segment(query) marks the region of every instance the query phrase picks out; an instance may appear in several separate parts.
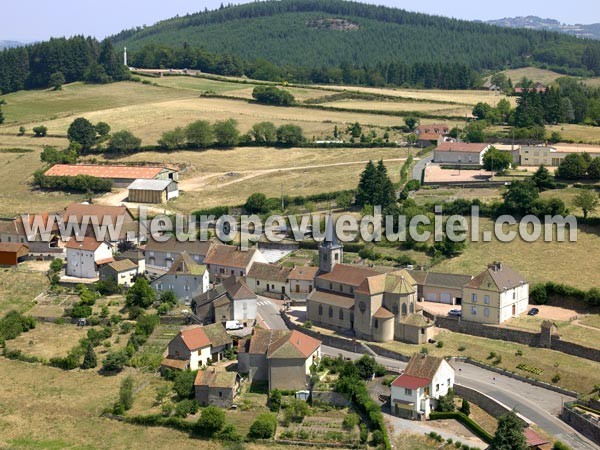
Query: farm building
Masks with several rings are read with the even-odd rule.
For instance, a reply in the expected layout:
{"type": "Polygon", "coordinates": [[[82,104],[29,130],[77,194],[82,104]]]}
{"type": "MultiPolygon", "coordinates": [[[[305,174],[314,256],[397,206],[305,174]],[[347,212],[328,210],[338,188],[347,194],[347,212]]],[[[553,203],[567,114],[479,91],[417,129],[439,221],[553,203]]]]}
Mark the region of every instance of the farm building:
{"type": "Polygon", "coordinates": [[[179,196],[178,186],[177,182],[171,180],[137,179],[128,187],[128,201],[136,203],[151,203],[155,204],[164,203],[179,196]]]}
{"type": "Polygon", "coordinates": [[[12,243],[2,242],[0,245],[0,266],[16,266],[27,256],[29,252],[29,248],[27,245],[20,243],[12,243]]]}
{"type": "Polygon", "coordinates": [[[454,142],[442,142],[434,151],[434,162],[444,164],[483,165],[483,157],[486,152],[490,148],[489,144],[454,142]]]}
{"type": "Polygon", "coordinates": [[[165,180],[178,181],[178,170],[169,167],[149,166],[104,165],[80,164],[56,164],[44,174],[49,177],[72,176],[85,175],[113,181],[114,187],[127,188],[131,183],[138,179],[151,180],[165,180]]]}
{"type": "Polygon", "coordinates": [[[570,154],[575,153],[581,153],[585,152],[591,155],[592,159],[600,156],[600,147],[583,145],[571,145],[561,144],[552,146],[522,146],[520,149],[520,165],[525,166],[536,166],[543,165],[549,167],[558,167],[563,159],[570,154]]]}

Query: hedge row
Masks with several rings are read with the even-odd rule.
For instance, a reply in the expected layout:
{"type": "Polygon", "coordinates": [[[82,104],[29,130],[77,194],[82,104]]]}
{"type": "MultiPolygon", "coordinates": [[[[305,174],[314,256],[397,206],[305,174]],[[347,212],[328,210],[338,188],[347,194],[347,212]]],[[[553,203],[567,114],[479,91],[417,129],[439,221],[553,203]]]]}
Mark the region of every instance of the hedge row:
{"type": "Polygon", "coordinates": [[[69,176],[64,176],[50,177],[45,175],[41,172],[35,172],[34,177],[33,184],[43,189],[59,190],[73,192],[81,192],[85,193],[90,192],[97,193],[110,192],[112,189],[112,181],[100,178],[85,175],[69,176]]]}
{"type": "Polygon", "coordinates": [[[492,441],[493,437],[491,434],[486,431],[478,424],[472,419],[463,413],[459,411],[453,412],[432,412],[430,415],[430,420],[436,420],[453,419],[458,421],[464,425],[485,442],[489,444],[492,441]]]}
{"type": "Polygon", "coordinates": [[[158,414],[152,414],[154,415],[136,416],[129,416],[125,417],[125,422],[132,424],[146,426],[156,426],[167,427],[186,432],[193,433],[196,428],[196,424],[178,417],[164,417],[158,414]]]}
{"type": "Polygon", "coordinates": [[[530,292],[530,296],[533,302],[540,305],[546,304],[551,297],[571,298],[588,303],[591,306],[596,306],[600,305],[600,289],[594,287],[587,291],[574,287],[568,285],[551,282],[541,284],[537,284],[533,286],[530,292]]]}

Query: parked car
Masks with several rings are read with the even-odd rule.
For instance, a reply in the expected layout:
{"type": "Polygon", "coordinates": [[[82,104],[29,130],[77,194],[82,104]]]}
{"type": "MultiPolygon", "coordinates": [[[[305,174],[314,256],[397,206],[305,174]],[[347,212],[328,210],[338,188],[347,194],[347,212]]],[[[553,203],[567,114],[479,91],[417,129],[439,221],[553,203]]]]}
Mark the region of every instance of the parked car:
{"type": "Polygon", "coordinates": [[[534,316],[538,314],[539,313],[539,309],[537,308],[533,308],[529,310],[528,315],[530,316],[534,316]]]}
{"type": "Polygon", "coordinates": [[[244,328],[243,324],[241,322],[237,321],[227,321],[225,327],[227,331],[229,331],[240,330],[244,328]]]}
{"type": "Polygon", "coordinates": [[[448,316],[459,317],[463,316],[462,315],[462,311],[457,309],[453,309],[448,312],[448,316]]]}

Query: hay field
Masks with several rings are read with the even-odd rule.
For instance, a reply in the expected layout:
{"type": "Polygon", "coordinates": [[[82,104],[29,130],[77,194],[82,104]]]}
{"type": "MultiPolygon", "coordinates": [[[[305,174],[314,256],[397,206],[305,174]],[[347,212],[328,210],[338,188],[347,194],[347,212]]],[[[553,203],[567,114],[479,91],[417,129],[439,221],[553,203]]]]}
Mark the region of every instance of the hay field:
{"type": "MultiPolygon", "coordinates": [[[[494,260],[499,260],[518,271],[532,284],[550,281],[572,285],[576,284],[579,288],[586,289],[599,286],[599,281],[591,274],[596,274],[600,265],[600,238],[595,229],[579,224],[577,242],[545,242],[541,240],[531,243],[517,239],[509,243],[502,243],[495,239],[491,242],[484,242],[468,243],[466,249],[462,255],[445,261],[435,267],[436,271],[455,273],[469,273],[475,275],[485,269],[486,265],[494,260]]],[[[481,231],[493,229],[491,220],[481,218],[481,231]]]]}
{"type": "Polygon", "coordinates": [[[572,124],[562,124],[560,125],[555,125],[547,126],[546,128],[549,133],[556,131],[560,133],[563,139],[572,140],[576,142],[595,144],[600,144],[600,127],[596,127],[572,124]]]}
{"type": "Polygon", "coordinates": [[[30,309],[32,305],[32,301],[41,293],[48,288],[49,284],[48,280],[45,274],[37,272],[16,271],[12,269],[0,269],[0,317],[3,317],[8,311],[15,310],[19,312],[24,312],[30,309]]]}
{"type": "Polygon", "coordinates": [[[512,81],[513,85],[519,82],[524,77],[525,77],[535,82],[539,82],[546,85],[550,85],[557,79],[564,76],[556,72],[544,69],[533,67],[525,67],[527,68],[513,69],[502,72],[512,81]]]}
{"type": "Polygon", "coordinates": [[[375,101],[353,100],[343,100],[321,104],[324,106],[336,108],[343,108],[370,111],[374,110],[378,111],[401,112],[406,111],[424,113],[443,116],[461,116],[463,117],[472,113],[472,107],[468,106],[421,102],[403,101],[393,102],[395,101],[375,101]]]}

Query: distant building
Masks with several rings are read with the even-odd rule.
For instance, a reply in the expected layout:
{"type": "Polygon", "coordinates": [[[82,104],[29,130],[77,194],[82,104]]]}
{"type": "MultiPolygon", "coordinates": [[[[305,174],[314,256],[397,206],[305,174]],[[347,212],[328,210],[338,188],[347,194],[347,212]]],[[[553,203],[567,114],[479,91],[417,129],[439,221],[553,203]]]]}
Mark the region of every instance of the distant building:
{"type": "Polygon", "coordinates": [[[47,259],[51,258],[64,257],[64,249],[59,244],[60,239],[57,219],[60,218],[60,214],[46,213],[42,213],[37,215],[29,214],[23,216],[19,216],[14,219],[5,221],[0,219],[0,242],[11,243],[21,243],[26,244],[29,248],[29,258],[47,259]],[[39,232],[34,234],[36,224],[49,231],[48,236],[42,236],[43,230],[39,230],[39,232]]]}
{"type": "Polygon", "coordinates": [[[16,266],[26,258],[29,252],[29,248],[26,244],[18,243],[0,243],[0,266],[16,266]]]}
{"type": "Polygon", "coordinates": [[[134,279],[138,274],[138,265],[129,259],[122,259],[107,264],[100,267],[99,272],[100,281],[107,281],[111,280],[117,283],[117,285],[125,287],[131,287],[134,283],[134,279]]]}
{"type": "Polygon", "coordinates": [[[205,259],[213,244],[212,242],[203,242],[198,240],[192,241],[179,241],[175,238],[171,238],[164,242],[160,242],[150,238],[144,248],[145,263],[147,271],[154,274],[163,274],[172,267],[174,261],[184,252],[188,253],[195,263],[200,264],[205,264],[205,259]]]}
{"type": "Polygon", "coordinates": [[[415,354],[410,360],[405,370],[391,385],[391,413],[397,416],[414,420],[425,419],[429,418],[430,412],[436,408],[440,397],[445,396],[454,385],[455,373],[451,365],[442,358],[419,354],[415,354]]]}
{"type": "Polygon", "coordinates": [[[233,405],[235,397],[239,394],[240,378],[236,372],[227,372],[211,367],[197,373],[194,384],[195,398],[198,403],[201,407],[214,406],[224,408],[229,408],[233,405]]]}
{"type": "Polygon", "coordinates": [[[465,285],[463,289],[462,320],[497,325],[526,311],[529,304],[529,286],[525,278],[517,272],[500,262],[495,262],[465,285]]]}
{"type": "Polygon", "coordinates": [[[483,157],[491,146],[489,144],[485,144],[456,142],[442,142],[434,151],[434,155],[433,162],[441,164],[464,165],[468,165],[483,166],[483,157]]]}
{"type": "Polygon", "coordinates": [[[173,292],[179,301],[190,304],[193,298],[209,290],[209,276],[206,265],[201,264],[197,264],[187,252],[183,252],[175,261],[168,271],[163,275],[153,280],[151,283],[152,288],[156,291],[159,296],[163,293],[169,291],[173,292]]]}
{"type": "Polygon", "coordinates": [[[424,147],[429,146],[433,143],[436,143],[442,141],[444,137],[449,134],[450,130],[449,126],[445,124],[431,124],[427,125],[420,125],[415,128],[415,133],[418,138],[417,144],[424,147]]]}
{"type": "Polygon", "coordinates": [[[97,227],[106,226],[106,233],[104,239],[109,240],[113,243],[125,240],[132,240],[127,234],[128,231],[135,231],[137,227],[134,217],[127,207],[123,206],[111,206],[80,203],[74,203],[67,207],[63,215],[63,220],[65,224],[71,222],[85,228],[82,230],[84,235],[90,237],[95,237],[97,227]],[[108,226],[119,232],[114,236],[110,235],[108,226]]]}
{"type": "Polygon", "coordinates": [[[541,83],[537,82],[533,86],[529,88],[517,87],[514,88],[513,91],[515,95],[521,95],[525,92],[529,92],[544,93],[548,88],[541,83]]]}
{"type": "Polygon", "coordinates": [[[171,180],[148,180],[138,179],[128,186],[128,201],[134,203],[157,204],[165,203],[179,196],[178,183],[171,180]]]}
{"type": "Polygon", "coordinates": [[[126,188],[133,182],[138,179],[151,180],[165,180],[178,181],[178,170],[170,167],[148,166],[107,165],[80,164],[57,164],[46,171],[45,175],[49,177],[70,176],[86,175],[112,181],[114,187],[126,188]]]}
{"type": "Polygon", "coordinates": [[[254,263],[266,263],[268,262],[261,252],[256,247],[245,251],[240,250],[237,246],[233,246],[221,244],[213,244],[206,256],[205,261],[210,273],[211,281],[218,283],[231,276],[242,277],[246,276],[254,263]]]}
{"type": "Polygon", "coordinates": [[[525,166],[532,166],[536,167],[542,165],[549,167],[558,167],[565,157],[573,153],[581,153],[585,152],[589,153],[592,158],[600,157],[600,147],[596,146],[585,146],[555,145],[553,146],[521,146],[519,151],[520,165],[525,166]]]}
{"type": "Polygon", "coordinates": [[[289,276],[292,269],[276,265],[261,263],[254,263],[250,269],[246,276],[246,282],[249,288],[258,294],[265,294],[269,296],[275,296],[278,298],[287,296],[289,290],[288,283],[289,276]]]}
{"type": "Polygon", "coordinates": [[[72,277],[79,278],[92,279],[99,278],[99,270],[102,265],[108,264],[114,261],[111,245],[105,242],[99,242],[95,239],[90,237],[85,237],[80,241],[74,238],[68,241],[66,245],[66,256],[67,260],[66,275],[72,277]]]}

